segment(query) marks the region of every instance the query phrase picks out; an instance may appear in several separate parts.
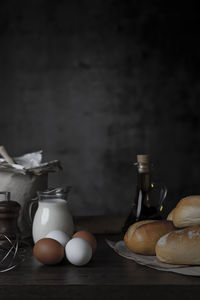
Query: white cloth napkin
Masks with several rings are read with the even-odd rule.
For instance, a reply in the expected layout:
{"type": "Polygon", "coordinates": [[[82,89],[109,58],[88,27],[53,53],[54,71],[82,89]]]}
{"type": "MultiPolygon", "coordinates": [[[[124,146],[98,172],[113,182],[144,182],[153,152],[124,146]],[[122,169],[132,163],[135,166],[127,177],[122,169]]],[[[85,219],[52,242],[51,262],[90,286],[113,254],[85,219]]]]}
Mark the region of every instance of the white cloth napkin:
{"type": "Polygon", "coordinates": [[[106,239],[107,244],[117,253],[122,256],[128,259],[130,259],[134,261],[139,264],[147,266],[151,268],[156,269],[161,271],[165,271],[177,273],[185,275],[196,276],[200,276],[200,266],[182,265],[175,265],[163,263],[158,260],[156,256],[147,256],[133,253],[127,248],[123,240],[116,242],[111,241],[106,239]]]}

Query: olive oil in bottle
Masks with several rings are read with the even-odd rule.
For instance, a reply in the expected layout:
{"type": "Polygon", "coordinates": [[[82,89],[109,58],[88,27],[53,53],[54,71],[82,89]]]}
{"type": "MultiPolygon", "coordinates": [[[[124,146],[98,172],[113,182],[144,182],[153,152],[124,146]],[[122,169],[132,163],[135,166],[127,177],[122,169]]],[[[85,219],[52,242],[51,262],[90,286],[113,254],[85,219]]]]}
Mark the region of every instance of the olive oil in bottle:
{"type": "Polygon", "coordinates": [[[161,219],[159,212],[152,196],[152,193],[153,185],[151,181],[151,167],[149,155],[137,155],[137,164],[136,162],[137,170],[137,183],[135,196],[131,211],[126,220],[122,229],[123,233],[127,232],[128,227],[134,223],[141,220],[156,219],[161,219]]]}

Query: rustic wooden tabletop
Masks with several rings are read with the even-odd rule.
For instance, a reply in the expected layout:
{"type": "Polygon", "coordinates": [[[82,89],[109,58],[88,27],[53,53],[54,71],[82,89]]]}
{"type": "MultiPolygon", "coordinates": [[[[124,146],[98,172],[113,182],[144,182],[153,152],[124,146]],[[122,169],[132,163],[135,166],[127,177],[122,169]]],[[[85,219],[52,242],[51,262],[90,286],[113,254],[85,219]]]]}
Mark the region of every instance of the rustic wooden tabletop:
{"type": "Polygon", "coordinates": [[[154,299],[179,299],[181,294],[181,300],[199,297],[200,291],[200,278],[196,277],[192,277],[154,270],[137,264],[116,254],[105,242],[105,237],[114,240],[119,240],[121,236],[104,234],[105,235],[97,235],[98,247],[93,259],[86,266],[80,267],[73,266],[66,261],[56,266],[46,266],[41,264],[30,254],[28,258],[15,269],[5,273],[0,273],[0,300],[8,299],[76,299],[112,299],[154,299]]]}

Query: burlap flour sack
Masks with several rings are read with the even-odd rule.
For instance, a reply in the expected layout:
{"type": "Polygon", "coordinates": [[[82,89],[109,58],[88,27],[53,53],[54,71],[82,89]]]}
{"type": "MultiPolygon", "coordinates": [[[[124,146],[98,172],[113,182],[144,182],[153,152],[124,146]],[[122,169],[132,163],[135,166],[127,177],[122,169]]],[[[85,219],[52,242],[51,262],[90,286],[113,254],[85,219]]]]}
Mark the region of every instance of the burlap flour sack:
{"type": "MultiPolygon", "coordinates": [[[[14,158],[14,164],[9,163],[5,161],[5,159],[0,159],[0,191],[7,191],[11,193],[11,200],[17,201],[21,206],[21,210],[19,220],[19,226],[24,236],[30,235],[30,231],[31,227],[30,223],[28,219],[28,204],[30,200],[36,196],[37,191],[41,191],[47,189],[48,185],[48,173],[56,171],[60,166],[59,161],[55,160],[47,163],[42,163],[42,151],[37,151],[39,152],[29,153],[22,156],[14,158]]],[[[4,200],[4,196],[0,194],[0,200],[4,200]]]]}

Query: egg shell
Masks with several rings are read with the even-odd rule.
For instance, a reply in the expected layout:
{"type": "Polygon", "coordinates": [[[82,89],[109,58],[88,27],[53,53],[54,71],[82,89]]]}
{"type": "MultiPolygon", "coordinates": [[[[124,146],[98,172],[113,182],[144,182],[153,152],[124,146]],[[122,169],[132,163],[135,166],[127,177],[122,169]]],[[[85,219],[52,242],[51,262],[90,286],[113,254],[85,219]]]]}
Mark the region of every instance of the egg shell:
{"type": "Polygon", "coordinates": [[[59,230],[55,230],[50,232],[44,237],[46,238],[50,238],[55,240],[60,243],[63,247],[65,247],[67,243],[70,239],[70,237],[63,231],[59,230]]]}
{"type": "Polygon", "coordinates": [[[77,232],[71,237],[74,238],[78,238],[78,237],[83,239],[85,240],[91,245],[93,253],[96,251],[97,246],[97,242],[95,237],[94,236],[94,235],[87,231],[83,230],[77,232]]]}
{"type": "Polygon", "coordinates": [[[61,262],[64,257],[65,253],[64,248],[60,243],[53,239],[48,238],[45,238],[41,239],[34,245],[33,252],[34,255],[37,260],[44,264],[53,265],[58,263],[61,262]]]}
{"type": "Polygon", "coordinates": [[[72,238],[67,244],[65,248],[65,250],[66,256],[69,262],[77,266],[82,266],[88,263],[90,260],[92,256],[92,248],[90,244],[85,240],[81,238],[72,238]]]}

